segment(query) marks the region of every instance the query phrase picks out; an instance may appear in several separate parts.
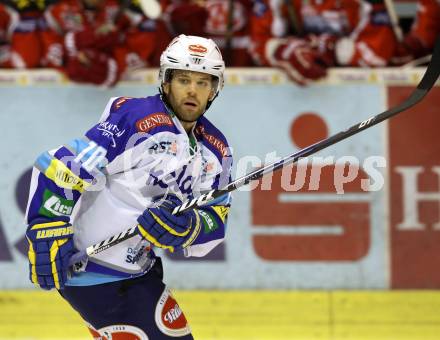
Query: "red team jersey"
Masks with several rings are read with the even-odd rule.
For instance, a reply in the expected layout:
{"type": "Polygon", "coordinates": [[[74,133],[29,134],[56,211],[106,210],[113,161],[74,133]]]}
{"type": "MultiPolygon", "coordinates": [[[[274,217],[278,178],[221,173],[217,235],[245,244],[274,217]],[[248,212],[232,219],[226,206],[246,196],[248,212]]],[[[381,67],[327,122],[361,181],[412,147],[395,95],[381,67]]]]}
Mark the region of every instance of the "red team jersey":
{"type": "Polygon", "coordinates": [[[226,50],[228,29],[229,1],[225,0],[209,0],[204,3],[208,13],[204,30],[205,36],[214,40],[221,50],[229,64],[228,66],[252,66],[252,59],[248,50],[250,44],[249,29],[250,20],[252,12],[252,2],[247,0],[233,1],[233,13],[231,31],[230,45],[231,51],[229,56],[226,50]]]}
{"type": "Polygon", "coordinates": [[[2,6],[0,10],[1,14],[0,25],[5,24],[5,18],[9,25],[8,40],[9,46],[8,51],[4,50],[3,56],[1,57],[0,66],[10,68],[32,68],[40,66],[41,55],[42,51],[40,33],[45,30],[45,24],[42,15],[47,2],[44,0],[37,1],[23,0],[12,0],[7,2],[10,7],[2,6]]]}
{"type": "Polygon", "coordinates": [[[411,34],[417,37],[422,43],[423,47],[428,49],[432,49],[434,45],[435,39],[439,36],[440,32],[440,0],[420,0],[418,4],[418,8],[416,18],[413,25],[411,30],[411,34]]]}
{"type": "Polygon", "coordinates": [[[11,47],[12,34],[18,24],[19,18],[18,13],[10,7],[0,4],[0,67],[10,67],[11,47]]]}
{"type": "MultiPolygon", "coordinates": [[[[160,20],[150,20],[143,15],[128,8],[123,11],[120,10],[120,3],[115,0],[105,0],[96,9],[87,9],[81,0],[67,0],[52,5],[46,10],[45,17],[50,29],[45,36],[44,40],[46,65],[60,67],[65,63],[66,58],[73,57],[80,51],[86,50],[98,53],[103,53],[108,57],[114,59],[117,65],[118,76],[128,69],[150,66],[158,66],[160,56],[158,51],[164,50],[170,39],[163,24],[160,20]]],[[[91,81],[97,83],[100,81],[91,81]]]]}
{"type": "Polygon", "coordinates": [[[176,36],[180,34],[195,35],[200,35],[204,37],[213,39],[221,50],[222,54],[226,61],[226,66],[239,66],[244,67],[253,65],[253,61],[249,52],[250,38],[250,19],[252,15],[253,2],[250,0],[240,0],[232,1],[233,7],[233,11],[232,20],[229,19],[229,0],[208,0],[202,1],[180,0],[163,0],[162,3],[168,27],[172,34],[176,36]]]}
{"type": "Polygon", "coordinates": [[[396,43],[385,8],[382,4],[372,4],[358,0],[312,0],[308,1],[302,0],[292,0],[287,7],[286,1],[274,0],[256,0],[252,25],[253,52],[256,60],[263,65],[269,65],[266,47],[266,43],[273,38],[282,38],[292,34],[303,36],[310,34],[320,35],[327,34],[339,39],[346,36],[353,42],[352,46],[340,48],[336,55],[336,63],[340,65],[357,66],[386,66],[393,55],[396,43]],[[298,32],[292,32],[294,17],[298,32]]]}
{"type": "Polygon", "coordinates": [[[96,30],[101,27],[110,29],[115,26],[115,17],[119,7],[118,2],[114,1],[104,1],[100,6],[95,9],[88,9],[81,0],[64,0],[48,7],[45,13],[45,17],[49,30],[44,36],[45,58],[45,63],[50,66],[60,67],[63,63],[63,59],[65,55],[73,56],[80,50],[84,48],[94,48],[99,39],[99,48],[110,49],[118,42],[113,35],[110,39],[106,39],[107,34],[95,34],[96,30]]]}

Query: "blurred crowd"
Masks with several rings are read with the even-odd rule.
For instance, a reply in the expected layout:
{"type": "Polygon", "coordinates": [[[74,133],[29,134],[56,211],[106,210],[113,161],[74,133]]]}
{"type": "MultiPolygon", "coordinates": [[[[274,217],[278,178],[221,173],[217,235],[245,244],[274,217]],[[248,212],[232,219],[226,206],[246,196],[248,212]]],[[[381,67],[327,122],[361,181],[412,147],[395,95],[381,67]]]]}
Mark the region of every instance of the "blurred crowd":
{"type": "Polygon", "coordinates": [[[222,51],[227,66],[249,67],[254,66],[280,67],[295,82],[302,84],[324,77],[328,67],[341,66],[379,67],[398,66],[431,53],[436,38],[440,32],[440,0],[419,0],[413,23],[404,32],[403,37],[396,33],[397,27],[391,23],[392,0],[387,4],[382,0],[143,0],[0,0],[0,68],[55,68],[65,73],[72,81],[112,87],[126,72],[139,68],[158,67],[161,52],[173,38],[179,34],[198,35],[214,39],[222,51]],[[152,11],[147,7],[155,4],[161,11],[152,11]]]}

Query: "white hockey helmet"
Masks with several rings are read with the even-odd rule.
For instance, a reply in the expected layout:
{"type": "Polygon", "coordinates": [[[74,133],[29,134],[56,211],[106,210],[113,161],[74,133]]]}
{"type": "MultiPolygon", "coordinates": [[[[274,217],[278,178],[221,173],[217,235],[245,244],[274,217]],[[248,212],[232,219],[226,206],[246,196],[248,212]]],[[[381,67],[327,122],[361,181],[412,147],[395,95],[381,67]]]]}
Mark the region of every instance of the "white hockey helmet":
{"type": "Polygon", "coordinates": [[[224,83],[224,75],[225,65],[221,53],[219,49],[213,40],[197,36],[189,36],[182,34],[173,39],[161,55],[160,60],[160,66],[159,79],[162,88],[163,83],[169,81],[169,71],[174,69],[194,71],[214,75],[217,79],[214,99],[222,88],[224,83]]]}

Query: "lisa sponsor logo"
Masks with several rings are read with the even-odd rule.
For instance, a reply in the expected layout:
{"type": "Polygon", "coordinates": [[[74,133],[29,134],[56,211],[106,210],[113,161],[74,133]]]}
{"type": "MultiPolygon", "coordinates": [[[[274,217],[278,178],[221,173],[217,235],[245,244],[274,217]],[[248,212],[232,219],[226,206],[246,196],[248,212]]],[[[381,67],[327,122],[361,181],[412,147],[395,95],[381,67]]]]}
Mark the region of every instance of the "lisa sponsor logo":
{"type": "Polygon", "coordinates": [[[72,212],[74,205],[74,201],[72,200],[65,199],[61,197],[46,189],[43,195],[43,203],[39,211],[41,214],[49,217],[60,216],[70,216],[72,212]]]}

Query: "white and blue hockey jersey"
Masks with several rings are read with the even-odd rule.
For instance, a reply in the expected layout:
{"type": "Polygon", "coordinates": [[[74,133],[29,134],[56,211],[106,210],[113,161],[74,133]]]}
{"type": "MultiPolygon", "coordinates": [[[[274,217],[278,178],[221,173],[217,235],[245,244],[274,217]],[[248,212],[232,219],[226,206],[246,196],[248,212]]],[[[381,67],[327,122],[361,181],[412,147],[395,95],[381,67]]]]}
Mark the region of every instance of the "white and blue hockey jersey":
{"type": "MultiPolygon", "coordinates": [[[[206,191],[222,187],[229,183],[232,159],[226,139],[204,116],[200,117],[190,134],[186,133],[179,120],[165,105],[160,95],[143,98],[119,97],[110,100],[99,122],[82,137],[60,147],[42,154],[34,165],[26,217],[28,223],[42,217],[54,220],[68,216],[73,226],[75,247],[80,251],[111,236],[119,233],[135,225],[138,217],[153,202],[151,198],[173,192],[183,200],[195,197],[206,191]]],[[[140,236],[135,236],[102,252],[89,260],[86,271],[73,280],[76,284],[94,284],[143,274],[150,268],[154,253],[138,246],[143,242],[140,236]]],[[[191,245],[185,249],[185,256],[204,256],[224,239],[228,212],[230,205],[230,196],[226,195],[199,209],[203,224],[202,231],[191,245]]]]}

